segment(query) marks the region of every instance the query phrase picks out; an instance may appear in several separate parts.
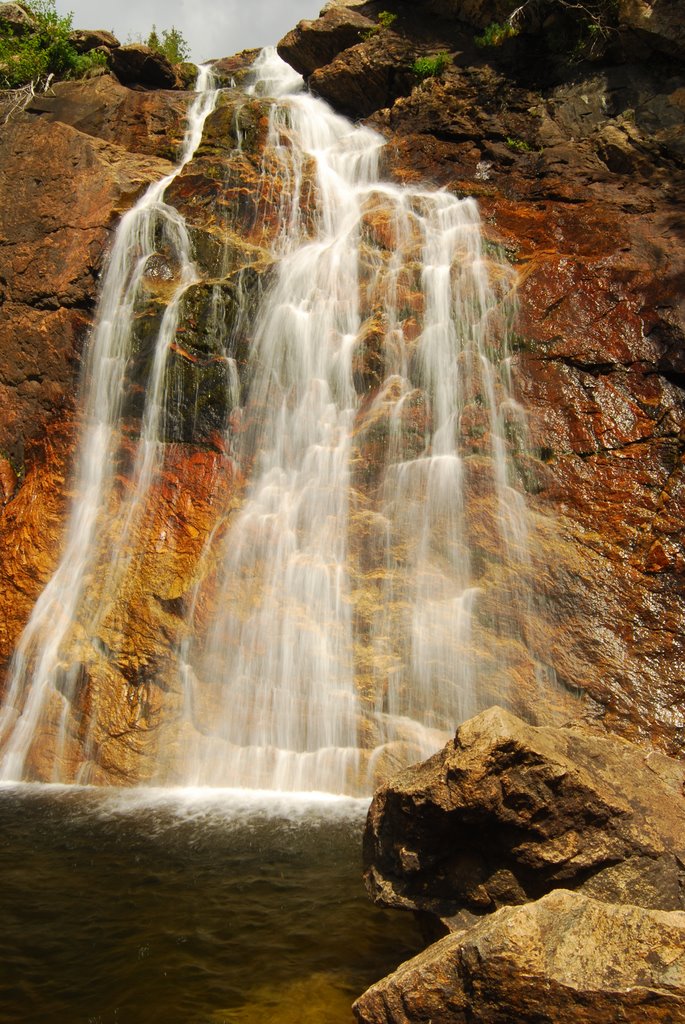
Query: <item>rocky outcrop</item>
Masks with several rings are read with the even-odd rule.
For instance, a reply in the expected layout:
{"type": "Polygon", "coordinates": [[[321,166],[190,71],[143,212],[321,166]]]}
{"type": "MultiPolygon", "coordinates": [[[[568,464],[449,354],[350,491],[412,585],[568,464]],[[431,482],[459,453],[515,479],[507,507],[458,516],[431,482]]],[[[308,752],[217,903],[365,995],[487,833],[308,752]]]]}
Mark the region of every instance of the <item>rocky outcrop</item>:
{"type": "Polygon", "coordinates": [[[682,59],[685,55],[685,25],[683,21],[681,5],[675,0],[618,0],[618,20],[620,28],[643,38],[644,44],[666,54],[682,59]]]}
{"type": "Polygon", "coordinates": [[[633,1024],[685,1022],[685,913],[668,913],[631,906],[613,906],[561,889],[529,905],[502,909],[467,930],[449,935],[400,967],[396,972],[369,989],[353,1006],[357,1021],[367,1024],[498,1024],[611,1024],[619,1020],[633,1024]]]}
{"type": "Polygon", "coordinates": [[[176,75],[172,64],[164,54],[158,52],[143,44],[130,44],[112,49],[109,55],[109,63],[112,70],[119,80],[126,85],[141,85],[156,88],[173,88],[176,84],[176,75]]]}
{"type": "Polygon", "coordinates": [[[32,31],[35,27],[35,21],[20,3],[0,3],[0,24],[5,28],[16,34],[25,34],[32,31]]]}
{"type": "Polygon", "coordinates": [[[160,157],[172,163],[177,157],[183,137],[188,99],[187,93],[174,93],[158,90],[135,90],[123,85],[113,75],[104,75],[93,80],[58,82],[48,92],[35,94],[26,108],[26,113],[43,123],[55,123],[69,125],[80,133],[112,143],[131,153],[160,157]]]}
{"type": "Polygon", "coordinates": [[[625,902],[665,910],[685,910],[685,766],[655,753],[649,753],[620,739],[569,728],[533,727],[496,707],[461,725],[453,742],[427,761],[405,770],[376,792],[369,813],[365,838],[366,882],[372,898],[383,905],[425,911],[445,919],[465,909],[480,914],[507,904],[531,901],[555,888],[568,887],[609,902],[625,902]]]}
{"type": "Polygon", "coordinates": [[[319,18],[313,21],[303,21],[280,41],[278,48],[279,55],[305,78],[318,68],[334,59],[338,54],[359,42],[363,35],[376,30],[376,22],[351,7],[331,5],[324,10],[319,18]]]}
{"type": "Polygon", "coordinates": [[[99,47],[103,47],[107,49],[113,49],[117,48],[121,45],[118,39],[110,32],[103,30],[96,30],[78,29],[73,31],[69,35],[69,41],[79,53],[86,53],[99,47]]]}
{"type": "Polygon", "coordinates": [[[685,765],[621,740],[576,728],[534,728],[495,707],[460,726],[454,741],[428,761],[405,770],[375,794],[368,816],[364,845],[367,889],[376,903],[437,917],[448,934],[365,993],[354,1006],[357,1019],[365,1024],[402,1024],[506,1021],[510,1024],[549,1022],[685,1021],[685,765]]]}

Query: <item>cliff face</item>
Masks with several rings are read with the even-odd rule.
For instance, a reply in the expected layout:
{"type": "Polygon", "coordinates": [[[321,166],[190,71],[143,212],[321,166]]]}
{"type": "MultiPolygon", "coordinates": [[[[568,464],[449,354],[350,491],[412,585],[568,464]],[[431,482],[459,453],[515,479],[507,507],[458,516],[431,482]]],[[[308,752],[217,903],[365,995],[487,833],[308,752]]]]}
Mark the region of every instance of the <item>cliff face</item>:
{"type": "Polygon", "coordinates": [[[683,43],[674,4],[622,3],[602,58],[582,59],[582,46],[571,55],[575,30],[559,14],[494,48],[475,45],[479,29],[509,13],[510,5],[434,3],[418,9],[394,4],[395,19],[387,29],[378,25],[379,4],[352,4],[355,26],[366,16],[365,37],[350,47],[341,26],[349,22],[342,7],[330,7],[316,23],[302,23],[279,44],[279,52],[307,76],[312,89],[350,115],[364,116],[388,138],[386,157],[390,174],[400,182],[423,180],[478,198],[490,241],[503,247],[517,272],[519,312],[513,369],[518,392],[529,413],[530,447],[536,459],[530,475],[529,501],[536,514],[533,574],[545,601],[530,626],[560,682],[584,690],[586,712],[624,735],[649,737],[676,751],[682,742],[683,660],[683,468],[683,211],[683,43]],[[438,74],[417,84],[412,62],[444,51],[450,60],[438,74]]]}
{"type": "MultiPolygon", "coordinates": [[[[397,182],[426,182],[477,197],[492,251],[504,252],[516,274],[519,312],[512,364],[514,383],[530,420],[524,474],[532,517],[532,553],[523,588],[540,596],[523,617],[526,636],[541,658],[535,667],[523,652],[510,659],[521,711],[535,702],[535,675],[561,684],[551,704],[601,720],[613,731],[678,750],[684,730],[683,548],[683,216],[678,201],[685,183],[682,43],[664,11],[660,30],[637,2],[625,5],[607,57],[573,62],[551,46],[552,30],[512,38],[496,49],[475,46],[474,34],[498,14],[489,6],[393,5],[397,18],[386,28],[377,21],[384,4],[336,6],[282,40],[280,51],[336,109],[367,121],[387,138],[385,172],[397,182]],[[438,74],[419,80],[413,63],[445,50],[450,59],[438,74]]],[[[100,274],[116,220],[150,182],[168,173],[183,135],[188,95],[177,91],[131,89],[106,76],[82,83],[62,83],[8,120],[0,160],[3,264],[0,363],[0,488],[5,500],[0,525],[0,665],[4,670],[36,598],[56,565],[73,458],[80,354],[94,313],[100,274]]],[[[256,224],[277,223],[278,185],[260,194],[259,141],[268,127],[264,106],[229,92],[207,123],[202,146],[166,196],[186,217],[206,280],[184,300],[174,357],[181,398],[164,475],[153,483],[142,558],[132,568],[119,605],[104,620],[97,649],[73,640],[83,676],[69,735],[69,760],[78,765],[84,740],[78,725],[84,707],[97,704],[97,763],[90,778],[124,780],[152,776],[158,725],[172,716],[182,697],[164,685],[173,651],[183,639],[183,603],[200,576],[206,577],[198,614],[213,601],[212,564],[200,564],[204,541],[219,524],[218,508],[230,509],[234,486],[219,429],[229,412],[210,398],[223,389],[225,368],[211,348],[212,293],[219,286],[240,369],[251,339],[238,320],[246,280],[257,294],[270,266],[268,230],[256,224]],[[182,395],[207,394],[198,431],[191,435],[182,395]],[[232,151],[230,175],[219,166],[232,151]]],[[[162,250],[150,279],[151,304],[139,324],[139,365],[131,365],[132,395],[173,269],[162,250]]],[[[221,62],[226,80],[243,72],[249,56],[221,62]]],[[[128,416],[131,437],[137,432],[135,401],[128,416]]],[[[358,372],[372,382],[375,368],[367,362],[358,372]]],[[[126,468],[122,462],[120,492],[126,494],[126,468]]]]}

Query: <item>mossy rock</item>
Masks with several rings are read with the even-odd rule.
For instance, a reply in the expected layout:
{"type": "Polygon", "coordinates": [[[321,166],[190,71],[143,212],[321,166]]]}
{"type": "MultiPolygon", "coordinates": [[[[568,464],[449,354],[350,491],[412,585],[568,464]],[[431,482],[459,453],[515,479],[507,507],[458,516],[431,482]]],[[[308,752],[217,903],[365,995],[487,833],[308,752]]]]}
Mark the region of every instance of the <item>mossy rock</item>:
{"type": "Polygon", "coordinates": [[[173,67],[182,88],[190,90],[194,88],[198,75],[198,66],[191,62],[182,62],[173,67]]]}

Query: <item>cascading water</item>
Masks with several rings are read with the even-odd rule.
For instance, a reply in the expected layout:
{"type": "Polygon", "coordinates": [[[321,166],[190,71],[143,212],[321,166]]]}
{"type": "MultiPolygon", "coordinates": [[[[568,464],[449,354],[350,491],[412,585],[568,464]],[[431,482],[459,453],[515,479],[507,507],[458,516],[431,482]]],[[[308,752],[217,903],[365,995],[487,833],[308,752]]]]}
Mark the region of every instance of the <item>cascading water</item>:
{"type": "MultiPolygon", "coordinates": [[[[186,629],[169,686],[181,691],[175,743],[158,753],[157,779],[201,784],[365,792],[383,767],[431,754],[462,718],[496,698],[505,701],[506,654],[484,650],[478,610],[491,587],[506,611],[498,636],[513,630],[511,606],[523,599],[512,580],[527,558],[525,504],[514,482],[511,436],[523,431],[523,417],[509,389],[507,339],[512,314],[511,275],[506,265],[486,259],[476,204],[448,193],[391,185],[378,177],[383,141],[375,132],[351,124],[302,90],[302,81],[269,50],[256,63],[249,93],[269,111],[259,195],[274,199],[276,223],[269,226],[273,269],[264,293],[249,312],[251,345],[242,383],[243,408],[233,409],[224,443],[238,474],[249,480],[237,513],[218,515],[184,602],[186,629]],[[504,582],[493,565],[510,566],[504,582]]],[[[121,223],[107,273],[88,360],[84,433],[65,555],[39,602],[19,646],[4,714],[4,778],[20,778],[33,743],[39,740],[48,700],[62,701],[65,715],[50,746],[53,777],[59,777],[64,725],[82,687],[83,659],[68,660],[67,646],[93,637],[136,559],[134,523],[145,515],[150,484],[164,459],[167,354],[177,332],[180,300],[201,276],[193,261],[191,237],[181,214],[163,200],[168,187],[192,158],[217,97],[206,81],[195,102],[181,162],[173,174],[155,185],[121,223]],[[99,542],[114,486],[136,309],[147,265],[161,246],[173,253],[176,269],[155,345],[128,492],[99,542]]]]}
{"type": "Polygon", "coordinates": [[[288,186],[281,202],[277,277],[257,314],[245,418],[252,425],[237,452],[240,463],[254,466],[245,502],[226,540],[217,616],[207,636],[184,651],[189,714],[198,738],[186,748],[187,778],[216,784],[234,778],[247,785],[354,791],[371,783],[374,767],[391,749],[400,761],[429,755],[478,703],[469,643],[476,588],[472,583],[462,464],[461,415],[478,391],[487,427],[490,487],[498,507],[493,524],[510,550],[514,538],[525,553],[523,500],[511,484],[503,434],[506,419],[522,417],[503,380],[512,281],[502,268],[498,290],[488,279],[476,203],[444,193],[401,188],[379,181],[380,136],[364,127],[356,127],[302,90],[301,81],[270,52],[257,63],[254,91],[274,96],[266,148],[277,160],[288,186]],[[379,611],[373,618],[368,646],[374,677],[370,695],[360,685],[359,646],[355,624],[360,588],[351,582],[353,507],[365,504],[374,517],[377,561],[361,566],[362,575],[376,577],[379,611]],[[376,423],[388,427],[383,481],[365,493],[354,472],[364,439],[376,423]],[[375,316],[384,379],[370,402],[355,370],[375,316]],[[313,231],[300,218],[312,189],[316,196],[313,231]],[[384,242],[373,237],[381,220],[388,235],[384,242]],[[407,316],[406,303],[414,303],[417,316],[407,316]]]}
{"type": "Polygon", "coordinates": [[[20,779],[33,742],[38,737],[47,703],[54,698],[62,703],[61,724],[54,741],[53,772],[58,777],[67,713],[78,689],[80,664],[70,671],[65,661],[64,645],[77,624],[78,614],[85,606],[89,621],[83,631],[92,635],[121,577],[121,564],[129,526],[142,509],[159,449],[164,361],[175,330],[179,298],[195,278],[186,226],[176,210],[164,203],[164,192],[193,156],[201,140],[203,124],[215,104],[217,94],[209,67],[200,68],[196,97],[190,109],[181,158],[174,171],[149,187],[138,203],[120,220],[103,285],[97,317],[84,371],[84,426],[76,474],[76,495],[67,528],[66,546],[56,572],[39,598],[13,658],[9,689],[0,722],[0,733],[4,746],[0,770],[0,779],[20,779]],[[126,373],[131,354],[134,319],[149,261],[160,245],[160,236],[175,255],[181,269],[158,334],[145,409],[141,439],[135,459],[134,486],[119,513],[120,523],[110,534],[117,537],[117,546],[109,544],[107,580],[96,601],[88,591],[101,553],[99,536],[113,483],[120,440],[120,421],[125,400],[126,373]]]}

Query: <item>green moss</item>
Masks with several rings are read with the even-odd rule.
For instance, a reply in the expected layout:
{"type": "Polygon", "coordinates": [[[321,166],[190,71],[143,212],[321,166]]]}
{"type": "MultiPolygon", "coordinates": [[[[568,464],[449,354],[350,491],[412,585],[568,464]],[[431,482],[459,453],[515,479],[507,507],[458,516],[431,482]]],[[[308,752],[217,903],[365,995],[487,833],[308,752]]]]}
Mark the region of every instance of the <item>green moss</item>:
{"type": "Polygon", "coordinates": [[[507,137],[506,142],[507,146],[511,149],[518,152],[529,153],[533,152],[533,148],[524,140],[519,138],[507,137]]]}
{"type": "Polygon", "coordinates": [[[383,9],[378,15],[377,19],[380,25],[385,29],[389,29],[397,19],[397,14],[383,9]]]}

